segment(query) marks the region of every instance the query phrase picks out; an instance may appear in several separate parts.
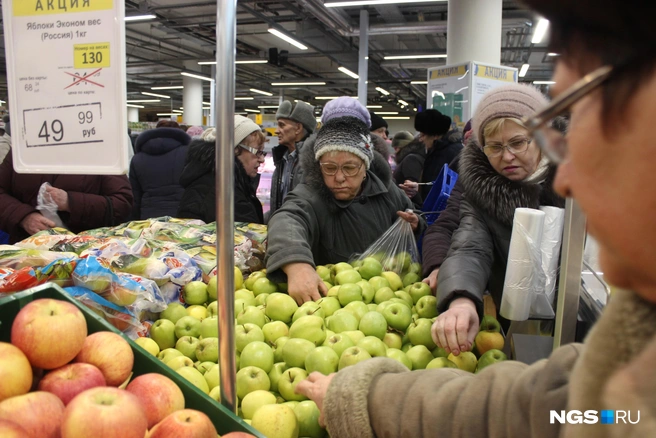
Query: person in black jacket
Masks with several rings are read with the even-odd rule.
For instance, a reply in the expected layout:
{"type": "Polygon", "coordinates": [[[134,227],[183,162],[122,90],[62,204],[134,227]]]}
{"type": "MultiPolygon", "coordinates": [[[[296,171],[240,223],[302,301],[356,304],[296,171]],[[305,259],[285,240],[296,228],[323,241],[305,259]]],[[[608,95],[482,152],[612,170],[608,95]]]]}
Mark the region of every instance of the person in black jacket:
{"type": "MultiPolygon", "coordinates": [[[[248,118],[236,115],[235,119],[234,178],[234,222],[264,223],[262,204],[256,196],[256,190],[259,183],[258,169],[263,162],[266,155],[264,151],[265,136],[258,125],[248,118]]],[[[191,143],[186,165],[180,181],[185,188],[184,194],[178,210],[178,217],[200,219],[207,223],[214,222],[216,218],[215,161],[215,148],[216,132],[214,128],[210,128],[203,133],[200,140],[196,140],[191,143]]]]}
{"type": "MultiPolygon", "coordinates": [[[[393,175],[395,181],[402,189],[407,181],[417,183],[421,181],[426,157],[426,151],[423,143],[417,139],[410,142],[398,150],[396,157],[397,166],[393,175]]],[[[416,209],[421,209],[423,202],[421,194],[417,192],[411,200],[416,209]]]]}

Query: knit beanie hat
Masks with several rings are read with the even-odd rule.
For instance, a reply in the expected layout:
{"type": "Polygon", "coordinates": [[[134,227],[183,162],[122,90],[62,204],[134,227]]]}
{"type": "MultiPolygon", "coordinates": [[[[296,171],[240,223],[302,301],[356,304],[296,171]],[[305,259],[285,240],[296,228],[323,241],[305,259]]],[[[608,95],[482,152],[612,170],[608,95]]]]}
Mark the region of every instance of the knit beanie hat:
{"type": "Polygon", "coordinates": [[[298,123],[301,123],[308,133],[313,133],[317,125],[316,118],[314,114],[314,107],[304,102],[297,102],[295,106],[289,101],[284,101],[279,107],[276,113],[276,120],[281,118],[293,120],[298,123]]]}
{"type": "Polygon", "coordinates": [[[321,122],[324,124],[330,120],[338,117],[347,116],[357,117],[367,125],[367,127],[371,126],[371,118],[368,110],[356,99],[347,96],[343,96],[332,100],[326,104],[323,110],[321,122]]]}
{"type": "Polygon", "coordinates": [[[326,153],[333,151],[340,151],[349,152],[357,156],[363,160],[368,170],[373,159],[373,146],[369,131],[365,123],[357,117],[345,116],[343,117],[334,118],[325,123],[317,134],[314,146],[315,160],[317,161],[326,153]]]}
{"type": "Polygon", "coordinates": [[[391,145],[393,149],[406,147],[405,146],[409,143],[414,140],[414,136],[410,132],[404,131],[399,131],[393,137],[391,145]]]}
{"type": "Polygon", "coordinates": [[[370,112],[371,123],[370,128],[369,126],[370,131],[375,131],[383,127],[388,128],[388,125],[386,121],[381,117],[373,112],[370,112]]]}
{"type": "Polygon", "coordinates": [[[252,133],[262,129],[254,122],[250,119],[246,117],[238,115],[234,115],[234,138],[235,146],[239,144],[247,137],[252,133]]]}
{"type": "Polygon", "coordinates": [[[423,134],[432,136],[437,135],[445,135],[451,128],[451,118],[434,109],[428,109],[417,114],[415,118],[414,126],[417,131],[423,134]]]}
{"type": "Polygon", "coordinates": [[[492,120],[500,118],[515,118],[520,119],[533,114],[540,109],[548,104],[547,98],[535,87],[525,84],[512,84],[499,87],[492,90],[485,94],[479,103],[472,119],[472,129],[475,140],[482,149],[485,140],[483,134],[485,126],[492,120]]]}

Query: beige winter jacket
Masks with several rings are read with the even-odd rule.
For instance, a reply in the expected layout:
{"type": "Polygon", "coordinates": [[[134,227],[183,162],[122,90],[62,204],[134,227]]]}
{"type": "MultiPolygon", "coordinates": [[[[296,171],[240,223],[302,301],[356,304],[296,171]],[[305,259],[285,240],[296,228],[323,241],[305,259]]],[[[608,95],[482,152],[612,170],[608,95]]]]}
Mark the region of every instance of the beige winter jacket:
{"type": "Polygon", "coordinates": [[[551,356],[530,366],[514,361],[499,363],[476,375],[453,369],[441,369],[410,372],[396,361],[382,358],[372,359],[341,371],[334,377],[324,400],[324,413],[331,438],[356,437],[500,437],[576,438],[585,437],[605,438],[656,437],[656,304],[646,302],[632,292],[618,291],[613,296],[603,315],[583,344],[571,344],[559,348],[551,356]],[[550,424],[550,410],[573,410],[600,410],[605,409],[630,410],[633,420],[640,409],[640,422],[635,425],[614,425],[590,424],[570,425],[550,424]]]}

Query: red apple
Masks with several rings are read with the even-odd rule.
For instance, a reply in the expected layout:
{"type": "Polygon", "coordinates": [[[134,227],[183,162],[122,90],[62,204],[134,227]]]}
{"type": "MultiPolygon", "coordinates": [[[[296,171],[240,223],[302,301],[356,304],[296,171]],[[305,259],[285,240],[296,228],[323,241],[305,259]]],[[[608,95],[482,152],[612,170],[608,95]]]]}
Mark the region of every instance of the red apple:
{"type": "Polygon", "coordinates": [[[96,367],[90,364],[82,363],[72,363],[51,371],[41,380],[38,386],[38,390],[50,392],[58,396],[66,406],[77,394],[91,388],[101,386],[106,386],[106,381],[101,371],[96,367]]]}
{"type": "Polygon", "coordinates": [[[87,390],[79,394],[69,403],[64,412],[64,416],[61,427],[61,438],[143,438],[147,431],[147,417],[139,400],[131,393],[121,389],[110,387],[100,387],[87,390]]]}
{"type": "Polygon", "coordinates": [[[11,421],[7,420],[0,419],[0,437],[5,438],[29,438],[30,436],[25,429],[16,423],[11,421]]]}
{"type": "Polygon", "coordinates": [[[33,378],[31,365],[23,352],[17,347],[8,343],[0,342],[0,383],[0,401],[18,395],[28,393],[32,385],[33,378]]]}
{"type": "Polygon", "coordinates": [[[64,406],[61,400],[56,396],[48,392],[38,391],[22,395],[13,397],[0,402],[0,420],[8,420],[19,424],[26,432],[26,437],[51,438],[60,438],[60,429],[64,412],[64,406]]]}
{"type": "Polygon", "coordinates": [[[222,435],[220,436],[223,438],[256,438],[255,436],[249,433],[243,432],[230,432],[230,433],[222,435]]]}
{"type": "Polygon", "coordinates": [[[52,299],[39,299],[31,302],[18,312],[13,323],[11,331],[11,343],[19,348],[24,352],[32,366],[47,369],[52,369],[60,367],[71,361],[79,352],[87,335],[87,327],[85,319],[82,313],[74,304],[64,301],[52,299]]]}
{"type": "Polygon", "coordinates": [[[139,376],[131,381],[127,386],[126,390],[132,393],[141,401],[148,420],[148,428],[151,428],[167,416],[176,411],[184,409],[185,405],[185,400],[182,392],[175,382],[163,375],[155,373],[150,373],[139,376]]]}
{"type": "Polygon", "coordinates": [[[216,438],[217,432],[213,424],[207,415],[199,411],[191,409],[184,409],[173,413],[169,415],[156,425],[149,433],[148,438],[216,438]]]}
{"type": "Polygon", "coordinates": [[[89,335],[85,340],[81,350],[75,358],[75,362],[81,362],[91,364],[100,369],[104,376],[108,386],[118,386],[125,382],[131,373],[134,362],[134,355],[128,342],[120,335],[110,332],[99,332],[89,335]]]}

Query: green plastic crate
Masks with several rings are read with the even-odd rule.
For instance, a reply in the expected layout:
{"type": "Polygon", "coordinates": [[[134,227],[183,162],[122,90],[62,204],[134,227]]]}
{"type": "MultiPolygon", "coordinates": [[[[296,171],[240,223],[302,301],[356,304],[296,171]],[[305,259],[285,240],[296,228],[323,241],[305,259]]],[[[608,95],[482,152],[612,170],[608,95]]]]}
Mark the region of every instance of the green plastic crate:
{"type": "Polygon", "coordinates": [[[247,432],[261,438],[265,437],[237,416],[194,386],[173,370],[168,367],[94,313],[83,304],[77,301],[56,284],[48,283],[43,285],[4,297],[0,299],[0,341],[10,342],[10,331],[15,317],[20,310],[35,299],[50,298],[71,302],[81,310],[85,317],[89,333],[101,331],[110,331],[121,335],[129,342],[134,354],[133,378],[143,374],[152,373],[158,373],[170,378],[178,385],[185,397],[185,407],[203,412],[212,420],[219,434],[223,435],[234,431],[247,432]]]}

